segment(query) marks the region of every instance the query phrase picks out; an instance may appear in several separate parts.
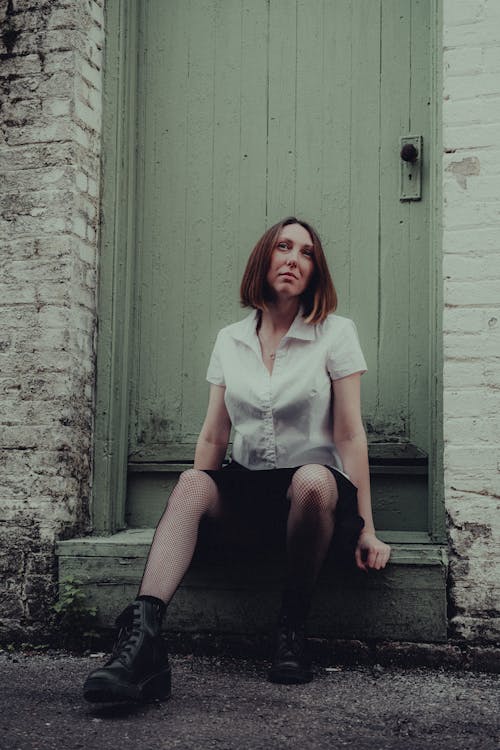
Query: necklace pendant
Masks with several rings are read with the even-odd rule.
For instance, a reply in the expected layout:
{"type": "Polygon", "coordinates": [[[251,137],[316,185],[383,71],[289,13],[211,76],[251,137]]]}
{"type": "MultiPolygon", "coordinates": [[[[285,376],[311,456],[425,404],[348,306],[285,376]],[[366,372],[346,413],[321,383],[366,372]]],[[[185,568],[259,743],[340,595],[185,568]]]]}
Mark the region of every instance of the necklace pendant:
{"type": "Polygon", "coordinates": [[[270,359],[273,359],[274,360],[276,355],[274,354],[276,353],[270,353],[270,359]]]}

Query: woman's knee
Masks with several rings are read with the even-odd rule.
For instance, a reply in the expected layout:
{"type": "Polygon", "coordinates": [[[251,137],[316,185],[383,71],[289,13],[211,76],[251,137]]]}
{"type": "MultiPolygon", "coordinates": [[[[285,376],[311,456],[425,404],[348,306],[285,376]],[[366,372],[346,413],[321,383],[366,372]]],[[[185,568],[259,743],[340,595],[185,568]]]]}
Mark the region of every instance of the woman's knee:
{"type": "Polygon", "coordinates": [[[334,475],[327,467],[317,464],[311,464],[300,467],[295,473],[292,480],[290,498],[293,504],[318,512],[334,511],[338,498],[338,490],[336,481],[334,475]]]}
{"type": "Polygon", "coordinates": [[[195,469],[187,469],[180,475],[177,483],[169,499],[169,505],[172,509],[178,506],[184,511],[189,510],[200,515],[210,514],[216,511],[216,507],[218,502],[218,492],[216,484],[208,474],[201,470],[195,469]]]}

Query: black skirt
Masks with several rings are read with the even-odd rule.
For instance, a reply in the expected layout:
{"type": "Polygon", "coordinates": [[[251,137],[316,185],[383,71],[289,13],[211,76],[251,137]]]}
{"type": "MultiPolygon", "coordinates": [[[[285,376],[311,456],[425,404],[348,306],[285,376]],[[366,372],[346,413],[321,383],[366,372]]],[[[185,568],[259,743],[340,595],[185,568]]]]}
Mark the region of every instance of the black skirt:
{"type": "MultiPolygon", "coordinates": [[[[300,467],[263,470],[250,470],[233,461],[219,470],[206,470],[207,474],[214,480],[219,490],[223,505],[223,514],[215,521],[205,522],[204,526],[210,528],[210,534],[201,533],[202,542],[211,537],[213,544],[231,554],[237,553],[251,554],[268,553],[273,550],[284,551],[286,544],[286,528],[289,506],[287,492],[295,472],[300,467]]],[[[340,471],[327,466],[335,477],[339,493],[335,514],[335,526],[329,554],[338,565],[354,565],[354,553],[364,522],[358,513],[357,488],[340,471]]]]}

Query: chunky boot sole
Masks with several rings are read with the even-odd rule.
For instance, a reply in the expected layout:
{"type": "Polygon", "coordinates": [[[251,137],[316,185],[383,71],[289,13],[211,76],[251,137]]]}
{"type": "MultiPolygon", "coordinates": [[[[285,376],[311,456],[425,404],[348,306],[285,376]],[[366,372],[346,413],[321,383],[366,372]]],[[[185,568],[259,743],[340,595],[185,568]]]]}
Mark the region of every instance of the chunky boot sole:
{"type": "Polygon", "coordinates": [[[270,668],[268,675],[268,680],[271,682],[281,684],[304,684],[312,681],[313,677],[313,673],[311,669],[298,667],[287,665],[277,665],[270,668]]]}
{"type": "Polygon", "coordinates": [[[169,668],[150,676],[145,680],[136,684],[119,681],[114,675],[104,672],[95,676],[90,675],[84,684],[83,693],[85,699],[91,703],[141,702],[156,700],[167,701],[171,695],[171,670],[169,668]]]}

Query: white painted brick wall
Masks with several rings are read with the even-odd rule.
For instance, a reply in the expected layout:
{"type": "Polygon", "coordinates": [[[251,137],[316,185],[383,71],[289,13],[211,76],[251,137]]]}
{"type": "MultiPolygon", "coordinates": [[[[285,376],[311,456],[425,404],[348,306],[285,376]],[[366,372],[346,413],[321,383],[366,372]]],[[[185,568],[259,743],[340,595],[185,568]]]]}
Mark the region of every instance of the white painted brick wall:
{"type": "Polygon", "coordinates": [[[97,247],[99,206],[103,28],[103,1],[10,0],[1,4],[0,65],[1,108],[0,163],[0,229],[2,240],[0,284],[0,584],[0,634],[19,632],[23,640],[40,627],[52,602],[55,579],[54,539],[82,532],[88,525],[94,381],[97,247]]]}
{"type": "Polygon", "coordinates": [[[500,561],[500,175],[500,3],[496,0],[444,0],[444,45],[443,158],[444,396],[444,436],[445,502],[447,511],[450,547],[450,572],[451,630],[458,637],[495,640],[500,633],[499,601],[500,561]]]}

